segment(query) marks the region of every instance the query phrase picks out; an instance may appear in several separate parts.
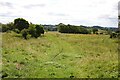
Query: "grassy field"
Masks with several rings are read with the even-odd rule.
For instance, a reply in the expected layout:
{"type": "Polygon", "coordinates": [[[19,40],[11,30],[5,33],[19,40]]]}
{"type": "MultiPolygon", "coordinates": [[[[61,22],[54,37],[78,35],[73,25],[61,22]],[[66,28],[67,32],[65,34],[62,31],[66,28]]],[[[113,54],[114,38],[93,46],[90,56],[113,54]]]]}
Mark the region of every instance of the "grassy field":
{"type": "Polygon", "coordinates": [[[79,78],[102,78],[100,77],[107,78],[117,78],[118,76],[118,51],[117,49],[118,45],[115,39],[111,39],[110,40],[109,35],[96,35],[90,34],[86,35],[78,34],[63,34],[56,32],[49,32],[45,33],[42,37],[40,37],[37,39],[31,38],[27,40],[22,39],[21,35],[11,32],[13,33],[2,33],[2,72],[4,77],[15,78],[21,77],[24,78],[68,78],[72,77],[79,78]]]}

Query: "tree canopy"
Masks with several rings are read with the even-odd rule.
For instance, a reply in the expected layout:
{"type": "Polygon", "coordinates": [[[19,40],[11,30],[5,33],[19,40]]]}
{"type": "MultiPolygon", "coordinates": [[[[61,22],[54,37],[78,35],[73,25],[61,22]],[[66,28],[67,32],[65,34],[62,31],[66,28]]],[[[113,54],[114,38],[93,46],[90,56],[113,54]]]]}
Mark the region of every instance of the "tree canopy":
{"type": "Polygon", "coordinates": [[[26,19],[20,18],[18,18],[14,20],[14,24],[15,28],[16,28],[21,31],[21,30],[26,29],[28,29],[29,25],[28,21],[24,20],[26,19]]]}
{"type": "Polygon", "coordinates": [[[77,26],[71,25],[70,24],[66,25],[62,23],[61,23],[57,25],[58,27],[58,31],[62,33],[74,33],[85,34],[89,34],[90,32],[85,28],[81,26],[77,26]]]}

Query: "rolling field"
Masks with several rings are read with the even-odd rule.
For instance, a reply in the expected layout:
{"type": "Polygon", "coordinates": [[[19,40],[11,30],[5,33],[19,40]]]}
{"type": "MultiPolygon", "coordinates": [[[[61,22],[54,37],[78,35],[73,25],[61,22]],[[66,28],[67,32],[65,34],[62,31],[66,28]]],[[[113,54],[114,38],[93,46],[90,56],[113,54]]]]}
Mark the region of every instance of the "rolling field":
{"type": "Polygon", "coordinates": [[[109,35],[96,35],[90,34],[86,35],[80,34],[63,34],[56,32],[48,32],[43,35],[37,39],[31,38],[27,40],[22,39],[21,35],[20,35],[13,32],[11,33],[2,33],[2,69],[3,77],[14,78],[20,78],[18,77],[25,78],[68,78],[72,77],[79,78],[117,78],[118,76],[118,49],[117,51],[118,44],[115,39],[111,39],[110,40],[109,35]]]}

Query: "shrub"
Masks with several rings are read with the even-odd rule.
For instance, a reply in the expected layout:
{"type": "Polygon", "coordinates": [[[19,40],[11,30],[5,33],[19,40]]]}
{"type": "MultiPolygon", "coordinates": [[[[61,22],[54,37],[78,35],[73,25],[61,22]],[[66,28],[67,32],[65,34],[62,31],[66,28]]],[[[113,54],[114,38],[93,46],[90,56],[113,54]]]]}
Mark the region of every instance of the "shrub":
{"type": "Polygon", "coordinates": [[[43,34],[44,34],[44,30],[42,25],[36,25],[35,29],[36,27],[36,32],[38,35],[43,34]]]}
{"type": "Polygon", "coordinates": [[[120,39],[120,33],[117,34],[118,39],[120,39]]]}
{"type": "Polygon", "coordinates": [[[93,33],[94,35],[97,31],[98,33],[98,29],[94,28],[93,29],[93,33]]]}
{"type": "Polygon", "coordinates": [[[20,32],[22,33],[22,37],[25,39],[27,39],[28,31],[28,29],[24,29],[20,32]]]}
{"type": "Polygon", "coordinates": [[[103,32],[99,33],[102,34],[103,34],[103,32]]]}
{"type": "Polygon", "coordinates": [[[28,31],[29,29],[29,35],[30,33],[31,37],[35,37],[36,38],[40,36],[42,35],[40,34],[44,34],[44,30],[42,25],[36,25],[30,24],[28,31]]]}
{"type": "Polygon", "coordinates": [[[15,28],[13,22],[8,23],[6,25],[8,26],[9,30],[14,30],[15,28]]]}
{"type": "Polygon", "coordinates": [[[19,34],[21,32],[17,29],[14,29],[13,31],[19,34]]]}
{"type": "Polygon", "coordinates": [[[38,37],[41,35],[41,29],[40,25],[36,25],[35,30],[36,28],[36,33],[38,37]]]}
{"type": "Polygon", "coordinates": [[[30,23],[29,29],[28,27],[29,33],[31,36],[32,37],[33,37],[37,34],[36,33],[35,25],[31,24],[30,23]]]}
{"type": "Polygon", "coordinates": [[[7,25],[3,24],[2,27],[2,32],[6,32],[10,29],[9,28],[7,25]]]}
{"type": "Polygon", "coordinates": [[[116,38],[117,37],[117,33],[111,33],[110,36],[110,38],[116,38]]]}

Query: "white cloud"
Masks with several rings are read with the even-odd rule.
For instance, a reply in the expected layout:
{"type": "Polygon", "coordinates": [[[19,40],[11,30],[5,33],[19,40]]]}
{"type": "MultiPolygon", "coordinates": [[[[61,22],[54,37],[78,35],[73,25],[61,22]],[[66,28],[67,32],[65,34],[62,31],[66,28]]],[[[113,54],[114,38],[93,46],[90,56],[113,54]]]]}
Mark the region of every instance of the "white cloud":
{"type": "Polygon", "coordinates": [[[0,0],[0,22],[5,23],[10,22],[8,21],[13,21],[14,19],[18,17],[22,17],[29,21],[29,22],[45,24],[57,24],[61,22],[67,24],[84,25],[91,26],[95,25],[106,26],[110,26],[117,27],[117,20],[118,12],[117,8],[118,4],[118,0],[111,0],[113,1],[107,0],[0,0]],[[7,2],[9,5],[10,6],[5,5],[7,2]],[[2,15],[5,14],[4,16],[2,15]],[[11,6],[13,7],[10,7],[11,6]]]}

